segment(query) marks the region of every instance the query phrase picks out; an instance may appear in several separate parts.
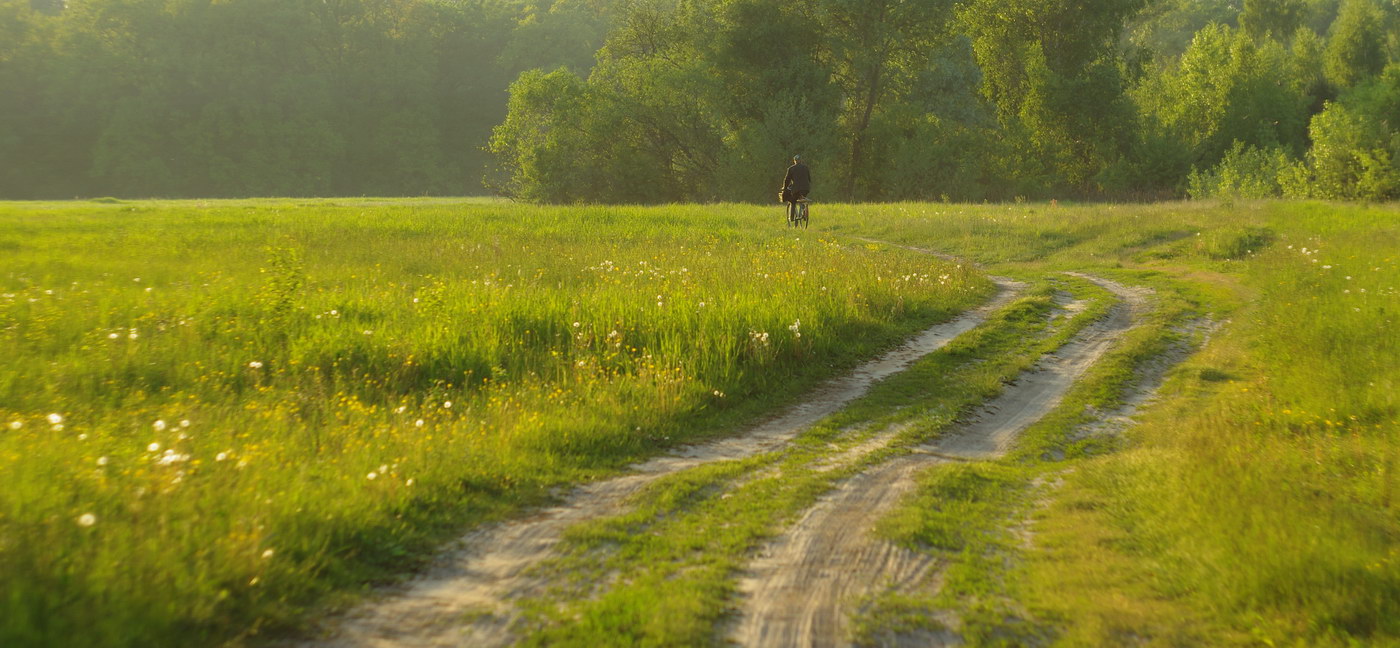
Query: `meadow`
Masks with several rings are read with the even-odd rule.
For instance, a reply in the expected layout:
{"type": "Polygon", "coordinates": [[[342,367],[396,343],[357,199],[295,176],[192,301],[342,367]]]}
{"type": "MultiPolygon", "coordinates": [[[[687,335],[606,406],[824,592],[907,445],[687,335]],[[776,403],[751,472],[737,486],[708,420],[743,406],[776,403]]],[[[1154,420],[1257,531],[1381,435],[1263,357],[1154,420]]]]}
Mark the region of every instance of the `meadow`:
{"type": "Polygon", "coordinates": [[[1054,414],[1029,431],[1021,452],[1002,462],[927,474],[920,498],[890,524],[896,537],[953,561],[945,598],[914,609],[950,607],[967,613],[964,636],[973,646],[1023,642],[1063,645],[1390,645],[1400,642],[1400,390],[1400,212],[1394,205],[1223,201],[1132,206],[1106,205],[1056,207],[1042,204],[996,207],[913,205],[844,208],[832,229],[922,245],[974,258],[1001,272],[1030,274],[1079,269],[1157,290],[1155,313],[1054,414]],[[1192,331],[1200,350],[1169,374],[1156,404],[1141,413],[1118,445],[1088,444],[1073,434],[1089,412],[1114,408],[1126,398],[1133,373],[1192,331]],[[1041,451],[1054,447],[1068,455],[1068,461],[1046,460],[1041,451]],[[1221,328],[1205,337],[1199,326],[1211,322],[1221,328]],[[1028,548],[1013,528],[1036,539],[1028,548]],[[978,538],[969,547],[948,537],[978,538]]]}
{"type": "Polygon", "coordinates": [[[871,421],[916,420],[919,435],[934,435],[1108,306],[1103,301],[1054,332],[1043,325],[1056,291],[1089,291],[1059,273],[1080,270],[1156,291],[1147,316],[1005,460],[930,472],[883,533],[949,563],[942,596],[883,601],[861,625],[867,639],[954,608],[969,644],[1152,645],[1387,645],[1400,639],[1400,335],[1400,212],[1394,205],[1215,201],[1145,205],[947,204],[819,205],[809,231],[783,230],[777,210],[750,206],[532,207],[487,201],[337,199],[330,201],[0,203],[0,422],[0,645],[147,645],[241,643],[303,623],[307,611],[353,599],[369,584],[414,568],[439,541],[683,442],[732,432],[914,331],[983,302],[993,291],[983,271],[1031,282],[1033,294],[980,331],[890,380],[782,453],[680,474],[647,493],[635,514],[578,528],[569,543],[621,542],[632,587],[592,600],[566,600],[557,619],[542,613],[535,642],[711,637],[746,554],[845,474],[813,470],[838,445],[858,443],[871,421]],[[1121,405],[1142,370],[1173,349],[1193,350],[1122,437],[1089,442],[1074,433],[1093,413],[1121,405]],[[985,264],[983,270],[863,239],[911,244],[985,264]],[[684,563],[697,589],[687,593],[671,571],[684,563]],[[770,479],[773,465],[790,466],[791,480],[770,479]]]}
{"type": "Polygon", "coordinates": [[[665,448],[722,432],[782,404],[819,380],[987,297],[992,285],[968,267],[914,253],[776,229],[770,213],[749,207],[537,208],[485,201],[107,202],[0,204],[0,345],[7,353],[0,374],[0,470],[8,484],[0,493],[0,645],[193,645],[239,640],[295,622],[308,606],[413,567],[448,534],[544,501],[561,487],[602,476],[665,448]]]}

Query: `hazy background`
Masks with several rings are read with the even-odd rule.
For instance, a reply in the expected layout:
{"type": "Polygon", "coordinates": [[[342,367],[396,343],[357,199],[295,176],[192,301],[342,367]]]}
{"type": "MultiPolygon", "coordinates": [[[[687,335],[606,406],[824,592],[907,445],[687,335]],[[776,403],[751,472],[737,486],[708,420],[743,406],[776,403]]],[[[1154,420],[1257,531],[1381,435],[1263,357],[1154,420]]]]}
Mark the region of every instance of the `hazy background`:
{"type": "Polygon", "coordinates": [[[0,0],[0,198],[313,196],[502,194],[546,202],[772,201],[787,157],[801,152],[813,165],[819,200],[1072,198],[1135,199],[1220,195],[1390,199],[1400,197],[1400,0],[696,0],[0,0]]]}

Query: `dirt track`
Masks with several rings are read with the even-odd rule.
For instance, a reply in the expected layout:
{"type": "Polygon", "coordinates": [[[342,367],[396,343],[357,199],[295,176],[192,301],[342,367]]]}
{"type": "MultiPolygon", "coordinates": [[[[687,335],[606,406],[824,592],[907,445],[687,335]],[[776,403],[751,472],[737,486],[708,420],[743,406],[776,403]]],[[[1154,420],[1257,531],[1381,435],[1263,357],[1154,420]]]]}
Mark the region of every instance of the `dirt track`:
{"type": "MultiPolygon", "coordinates": [[[[914,473],[940,462],[992,458],[1004,453],[1020,432],[1052,410],[1084,372],[1108,350],[1145,304],[1147,292],[1100,279],[1079,275],[1106,288],[1122,300],[1105,320],[1092,324],[1054,354],[1047,356],[972,419],[944,438],[849,479],[810,510],[788,531],[763,549],[739,585],[746,598],[729,638],[743,646],[849,646],[848,616],[860,597],[888,588],[905,589],[926,581],[936,567],[932,558],[873,537],[869,531],[913,486],[914,473]]],[[[932,633],[919,638],[918,645],[939,645],[955,638],[932,633]]],[[[1063,305],[1069,312],[1080,306],[1072,303],[1063,305]]]]}
{"type": "Polygon", "coordinates": [[[311,646],[507,646],[515,637],[511,628],[519,616],[512,601],[542,593],[550,582],[529,572],[528,568],[551,556],[565,529],[580,522],[621,512],[629,496],[660,477],[709,462],[741,458],[782,447],[798,433],[867,392],[873,383],[902,369],[982,322],[990,313],[1009,302],[1021,286],[1009,280],[996,278],[1000,291],[990,303],[946,323],[931,327],[904,345],[818,388],[798,405],[779,416],[731,438],[690,447],[638,465],[624,476],[581,486],[564,498],[561,504],[519,519],[474,531],[457,542],[429,570],[405,584],[385,590],[361,606],[321,624],[319,638],[301,645],[311,646]]]}

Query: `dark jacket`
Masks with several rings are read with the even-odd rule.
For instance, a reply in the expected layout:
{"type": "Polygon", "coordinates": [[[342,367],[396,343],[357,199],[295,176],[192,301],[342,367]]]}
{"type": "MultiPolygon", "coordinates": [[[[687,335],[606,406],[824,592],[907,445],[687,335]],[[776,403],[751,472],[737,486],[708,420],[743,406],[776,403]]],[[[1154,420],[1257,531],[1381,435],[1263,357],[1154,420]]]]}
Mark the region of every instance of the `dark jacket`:
{"type": "Polygon", "coordinates": [[[811,189],[811,177],[809,168],[801,162],[797,162],[788,169],[783,182],[783,186],[797,192],[808,193],[811,189]]]}

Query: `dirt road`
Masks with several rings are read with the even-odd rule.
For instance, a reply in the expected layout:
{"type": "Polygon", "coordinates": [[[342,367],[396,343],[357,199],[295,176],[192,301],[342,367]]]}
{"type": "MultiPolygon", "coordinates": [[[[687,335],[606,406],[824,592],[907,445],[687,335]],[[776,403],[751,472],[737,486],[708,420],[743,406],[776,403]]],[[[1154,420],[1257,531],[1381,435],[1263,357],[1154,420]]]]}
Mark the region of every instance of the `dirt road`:
{"type": "Polygon", "coordinates": [[[658,478],[710,462],[741,458],[780,448],[799,433],[867,392],[872,384],[903,369],[984,321],[988,315],[1011,301],[1023,285],[1003,278],[995,278],[1000,290],[989,303],[948,322],[931,327],[902,346],[818,388],[801,403],[773,419],[730,438],[686,448],[636,466],[624,476],[581,486],[565,497],[561,504],[519,519],[474,531],[457,542],[429,570],[405,584],[383,591],[365,603],[320,625],[317,637],[303,646],[503,646],[517,639],[511,629],[521,615],[512,602],[544,592],[550,581],[528,569],[551,556],[565,529],[583,521],[619,513],[630,496],[658,478]]]}
{"type": "MultiPolygon", "coordinates": [[[[1091,325],[994,399],[975,417],[944,438],[853,477],[810,509],[789,531],[764,548],[739,584],[746,600],[729,639],[743,646],[800,646],[821,647],[849,645],[848,618],[859,598],[887,588],[905,590],[927,580],[936,566],[929,555],[911,551],[870,535],[874,526],[914,485],[913,475],[938,462],[994,458],[1005,452],[1020,432],[1052,410],[1084,372],[1111,347],[1115,339],[1132,325],[1134,314],[1145,306],[1146,292],[1101,279],[1083,276],[1107,289],[1121,300],[1104,320],[1091,325]]],[[[921,645],[937,644],[943,637],[931,635],[919,638],[921,645]]],[[[1080,304],[1067,303],[1064,310],[1074,311],[1080,304]]]]}

